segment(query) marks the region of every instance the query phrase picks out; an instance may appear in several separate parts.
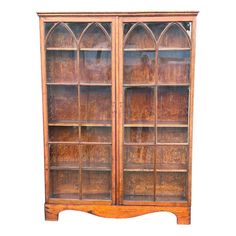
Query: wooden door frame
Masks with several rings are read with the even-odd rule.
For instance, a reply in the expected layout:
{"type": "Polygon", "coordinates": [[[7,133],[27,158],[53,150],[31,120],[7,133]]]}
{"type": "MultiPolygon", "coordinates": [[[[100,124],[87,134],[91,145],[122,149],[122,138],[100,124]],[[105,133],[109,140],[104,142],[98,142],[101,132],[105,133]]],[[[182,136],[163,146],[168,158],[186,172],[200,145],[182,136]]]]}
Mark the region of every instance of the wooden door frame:
{"type": "Polygon", "coordinates": [[[192,154],[193,114],[193,103],[194,81],[195,46],[196,40],[196,15],[187,16],[142,16],[138,17],[134,16],[117,16],[116,26],[118,33],[116,39],[118,39],[116,52],[118,53],[116,56],[117,63],[116,82],[116,98],[117,102],[116,107],[117,111],[116,118],[117,120],[116,127],[117,135],[116,133],[117,141],[117,171],[116,175],[117,197],[117,205],[139,205],[172,206],[191,207],[191,196],[192,174],[192,154]],[[189,144],[188,153],[188,169],[187,180],[186,201],[180,202],[155,202],[157,203],[141,201],[134,202],[124,201],[123,197],[124,193],[123,186],[123,142],[124,136],[123,123],[124,119],[123,108],[124,104],[123,85],[123,62],[124,64],[123,55],[123,23],[130,22],[183,22],[185,21],[191,22],[191,44],[190,67],[190,73],[189,77],[190,83],[189,90],[188,125],[188,140],[189,144]]]}
{"type": "Polygon", "coordinates": [[[116,204],[116,152],[116,79],[116,47],[116,18],[113,16],[89,16],[85,17],[83,16],[69,17],[54,15],[56,16],[40,16],[44,14],[39,13],[40,17],[39,25],[40,29],[40,40],[41,62],[41,70],[42,92],[43,124],[44,134],[44,167],[45,189],[45,203],[72,204],[88,204],[109,205],[116,204]],[[86,22],[111,22],[111,67],[112,89],[112,149],[112,171],[111,186],[112,196],[111,201],[96,200],[94,201],[71,199],[56,199],[50,198],[50,167],[49,160],[48,127],[48,106],[47,90],[46,59],[46,42],[45,27],[44,29],[45,24],[51,22],[66,22],[64,23],[75,22],[79,23],[86,22]]]}

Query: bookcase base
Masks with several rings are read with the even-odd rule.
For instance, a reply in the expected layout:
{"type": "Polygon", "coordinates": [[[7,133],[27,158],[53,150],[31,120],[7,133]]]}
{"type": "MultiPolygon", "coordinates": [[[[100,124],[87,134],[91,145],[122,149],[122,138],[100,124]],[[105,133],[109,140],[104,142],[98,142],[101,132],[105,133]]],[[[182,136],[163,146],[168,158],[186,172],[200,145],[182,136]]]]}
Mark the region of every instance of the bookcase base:
{"type": "Polygon", "coordinates": [[[128,218],[138,216],[145,214],[156,212],[169,212],[175,214],[177,218],[177,224],[190,224],[191,214],[191,207],[171,207],[149,206],[138,206],[104,205],[86,205],[64,204],[45,204],[45,219],[51,221],[57,221],[60,212],[66,210],[74,210],[86,212],[97,216],[109,218],[128,218]]]}

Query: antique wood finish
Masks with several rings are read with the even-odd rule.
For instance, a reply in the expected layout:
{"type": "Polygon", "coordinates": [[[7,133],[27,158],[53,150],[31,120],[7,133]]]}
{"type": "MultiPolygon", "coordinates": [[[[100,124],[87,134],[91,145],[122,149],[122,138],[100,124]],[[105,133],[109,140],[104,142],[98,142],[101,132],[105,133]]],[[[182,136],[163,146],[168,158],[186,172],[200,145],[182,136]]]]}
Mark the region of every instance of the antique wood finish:
{"type": "Polygon", "coordinates": [[[176,215],[178,224],[190,224],[191,206],[192,138],[195,42],[196,20],[197,12],[149,12],[65,13],[37,13],[40,17],[40,31],[44,134],[45,195],[45,219],[50,220],[58,220],[58,214],[65,210],[77,210],[104,217],[117,218],[126,218],[159,211],[171,212],[176,215]]]}

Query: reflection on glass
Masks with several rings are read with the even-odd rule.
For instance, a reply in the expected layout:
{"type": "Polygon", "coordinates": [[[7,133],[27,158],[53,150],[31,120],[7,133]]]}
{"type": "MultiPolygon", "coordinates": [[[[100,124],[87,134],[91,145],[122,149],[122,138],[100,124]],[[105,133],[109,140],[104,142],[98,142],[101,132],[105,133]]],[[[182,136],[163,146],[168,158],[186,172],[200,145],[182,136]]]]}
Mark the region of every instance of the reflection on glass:
{"type": "Polygon", "coordinates": [[[127,51],[126,53],[125,51],[124,64],[124,83],[127,84],[145,84],[154,83],[155,79],[154,77],[155,73],[155,52],[137,52],[127,51]]]}
{"type": "Polygon", "coordinates": [[[153,143],[155,139],[155,135],[154,128],[142,127],[134,127],[130,128],[126,127],[125,129],[124,140],[125,143],[153,143]]]}
{"type": "Polygon", "coordinates": [[[81,82],[90,83],[101,83],[110,84],[111,82],[111,52],[109,51],[81,51],[80,54],[80,70],[81,82]]]}

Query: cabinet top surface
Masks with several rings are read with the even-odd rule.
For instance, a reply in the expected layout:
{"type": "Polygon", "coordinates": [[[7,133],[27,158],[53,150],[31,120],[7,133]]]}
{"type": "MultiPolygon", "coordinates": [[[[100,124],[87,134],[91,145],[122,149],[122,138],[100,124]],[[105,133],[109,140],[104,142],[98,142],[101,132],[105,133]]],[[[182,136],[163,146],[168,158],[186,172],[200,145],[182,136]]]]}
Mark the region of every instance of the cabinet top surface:
{"type": "Polygon", "coordinates": [[[156,11],[158,12],[152,11],[147,11],[145,12],[37,12],[38,16],[43,17],[48,16],[52,17],[53,16],[57,17],[60,16],[197,16],[198,12],[199,11],[156,11]]]}

